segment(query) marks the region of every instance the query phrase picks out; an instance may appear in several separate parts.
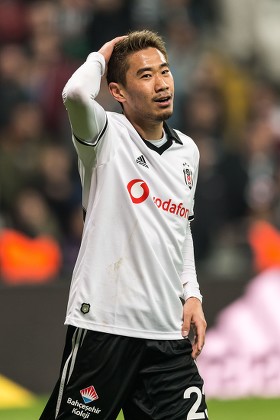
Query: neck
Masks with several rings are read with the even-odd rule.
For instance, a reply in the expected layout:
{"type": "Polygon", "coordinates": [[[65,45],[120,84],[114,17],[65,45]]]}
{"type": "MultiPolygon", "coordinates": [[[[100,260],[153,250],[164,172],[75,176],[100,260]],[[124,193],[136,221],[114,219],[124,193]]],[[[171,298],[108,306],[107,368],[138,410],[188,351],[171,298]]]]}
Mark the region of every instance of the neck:
{"type": "Polygon", "coordinates": [[[132,120],[127,114],[126,116],[127,118],[133,126],[143,139],[148,140],[158,140],[162,138],[163,132],[163,121],[137,121],[134,119],[132,120]]]}

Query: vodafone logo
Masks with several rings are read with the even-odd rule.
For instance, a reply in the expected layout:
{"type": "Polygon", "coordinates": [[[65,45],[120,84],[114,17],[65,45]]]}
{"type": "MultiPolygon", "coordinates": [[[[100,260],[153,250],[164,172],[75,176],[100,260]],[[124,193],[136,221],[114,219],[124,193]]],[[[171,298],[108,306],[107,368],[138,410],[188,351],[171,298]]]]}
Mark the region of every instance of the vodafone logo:
{"type": "Polygon", "coordinates": [[[131,199],[133,203],[137,204],[141,203],[146,200],[149,195],[149,190],[148,186],[143,180],[139,179],[135,179],[131,181],[127,184],[127,188],[131,199]]]}
{"type": "MultiPolygon", "coordinates": [[[[170,213],[176,216],[183,218],[188,219],[189,213],[189,209],[185,208],[182,202],[178,203],[174,202],[171,198],[164,200],[158,197],[152,197],[152,199],[157,208],[162,210],[165,212],[170,213]]],[[[129,193],[131,199],[134,204],[138,204],[144,202],[148,197],[150,192],[147,183],[140,179],[132,179],[127,185],[127,189],[129,193]]]]}

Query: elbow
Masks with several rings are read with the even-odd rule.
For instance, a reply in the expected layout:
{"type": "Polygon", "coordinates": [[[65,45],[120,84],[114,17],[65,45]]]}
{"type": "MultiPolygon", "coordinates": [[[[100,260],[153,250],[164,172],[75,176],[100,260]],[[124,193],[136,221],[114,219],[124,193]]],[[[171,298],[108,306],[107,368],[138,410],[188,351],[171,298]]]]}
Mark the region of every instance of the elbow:
{"type": "Polygon", "coordinates": [[[64,88],[62,92],[62,97],[64,105],[76,103],[77,104],[82,104],[86,105],[89,101],[90,99],[88,96],[84,91],[83,87],[78,85],[72,86],[67,83],[64,88]]]}

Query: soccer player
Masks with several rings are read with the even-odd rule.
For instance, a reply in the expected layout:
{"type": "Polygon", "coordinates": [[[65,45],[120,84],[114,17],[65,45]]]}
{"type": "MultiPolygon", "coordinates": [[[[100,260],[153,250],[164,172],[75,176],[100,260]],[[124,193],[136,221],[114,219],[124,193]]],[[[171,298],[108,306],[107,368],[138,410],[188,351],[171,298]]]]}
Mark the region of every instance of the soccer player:
{"type": "Polygon", "coordinates": [[[166,121],[173,113],[174,84],[163,39],[154,33],[144,30],[132,32],[126,36],[118,37],[103,45],[99,51],[91,53],[84,64],[74,73],[64,88],[63,98],[69,117],[73,135],[73,140],[79,159],[79,169],[83,189],[84,229],[80,250],[73,274],[65,323],[69,326],[59,379],[40,420],[115,419],[122,408],[126,420],[181,420],[208,419],[202,380],[195,361],[204,344],[206,326],[196,274],[190,222],[194,216],[193,205],[198,172],[199,152],[192,139],[180,132],[169,127],[166,121]],[[101,79],[106,72],[108,87],[113,97],[121,106],[122,113],[106,112],[96,100],[100,87],[101,79]],[[191,343],[188,335],[193,326],[194,339],[191,343]]]}

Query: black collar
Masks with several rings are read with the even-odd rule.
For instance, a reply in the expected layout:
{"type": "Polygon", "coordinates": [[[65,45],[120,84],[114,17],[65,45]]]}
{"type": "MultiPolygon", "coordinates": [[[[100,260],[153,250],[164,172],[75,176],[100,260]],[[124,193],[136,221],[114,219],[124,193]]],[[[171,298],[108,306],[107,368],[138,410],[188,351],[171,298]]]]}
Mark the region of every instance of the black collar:
{"type": "Polygon", "coordinates": [[[170,127],[169,126],[165,121],[163,124],[164,130],[167,136],[167,138],[171,138],[170,139],[175,141],[175,142],[180,144],[183,145],[183,143],[176,132],[170,127]]]}
{"type": "Polygon", "coordinates": [[[146,145],[151,149],[155,151],[160,155],[166,150],[173,145],[173,141],[182,145],[183,145],[183,143],[180,139],[176,132],[170,127],[168,125],[166,122],[163,122],[163,127],[167,137],[167,141],[161,146],[160,147],[156,146],[150,141],[148,141],[142,138],[146,145]]]}

